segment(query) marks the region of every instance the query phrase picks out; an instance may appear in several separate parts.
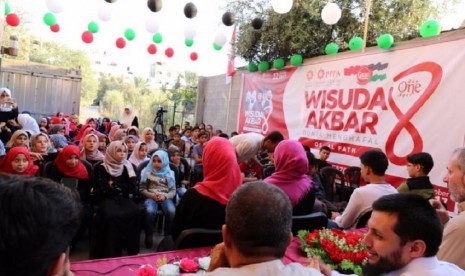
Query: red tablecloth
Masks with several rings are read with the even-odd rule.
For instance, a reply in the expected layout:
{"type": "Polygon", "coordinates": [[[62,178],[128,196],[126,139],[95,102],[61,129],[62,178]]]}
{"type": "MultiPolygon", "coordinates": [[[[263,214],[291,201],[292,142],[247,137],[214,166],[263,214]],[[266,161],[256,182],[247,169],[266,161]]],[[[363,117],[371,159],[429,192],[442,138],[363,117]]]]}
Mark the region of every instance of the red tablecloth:
{"type": "MultiPolygon", "coordinates": [[[[133,276],[139,267],[144,264],[149,264],[156,267],[156,260],[166,257],[169,264],[176,259],[187,258],[191,258],[208,256],[211,250],[211,247],[201,247],[203,248],[198,248],[174,251],[162,252],[117,258],[101,259],[77,262],[71,264],[71,269],[76,276],[114,275],[121,276],[133,276]]],[[[298,238],[294,238],[286,250],[283,260],[284,263],[297,262],[301,261],[306,257],[300,250],[300,241],[298,238]]]]}

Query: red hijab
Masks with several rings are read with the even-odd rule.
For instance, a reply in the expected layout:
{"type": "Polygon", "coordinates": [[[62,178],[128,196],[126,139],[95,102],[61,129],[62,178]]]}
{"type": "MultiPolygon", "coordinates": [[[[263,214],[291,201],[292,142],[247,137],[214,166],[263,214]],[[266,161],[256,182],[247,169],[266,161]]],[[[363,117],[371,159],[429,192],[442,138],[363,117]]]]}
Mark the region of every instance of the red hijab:
{"type": "Polygon", "coordinates": [[[196,185],[194,188],[201,194],[210,198],[224,205],[226,205],[231,195],[242,183],[242,178],[234,148],[229,140],[219,137],[214,137],[206,143],[203,155],[203,162],[204,180],[196,185]]]}
{"type": "Polygon", "coordinates": [[[74,145],[68,145],[63,148],[61,152],[60,151],[54,162],[54,164],[62,174],[63,173],[66,177],[70,177],[85,180],[89,179],[88,171],[84,165],[79,158],[80,154],[79,148],[74,145]],[[75,168],[71,168],[66,165],[66,161],[73,155],[77,155],[76,156],[79,160],[75,168]]]}
{"type": "Polygon", "coordinates": [[[0,166],[0,172],[2,172],[12,174],[26,175],[35,176],[38,170],[39,170],[38,166],[34,165],[33,161],[30,156],[29,150],[25,147],[19,146],[21,147],[14,147],[10,149],[2,161],[3,161],[1,165],[0,166]],[[14,170],[12,166],[12,161],[20,154],[24,154],[24,155],[28,161],[28,165],[26,169],[22,172],[20,173],[14,170]]]}

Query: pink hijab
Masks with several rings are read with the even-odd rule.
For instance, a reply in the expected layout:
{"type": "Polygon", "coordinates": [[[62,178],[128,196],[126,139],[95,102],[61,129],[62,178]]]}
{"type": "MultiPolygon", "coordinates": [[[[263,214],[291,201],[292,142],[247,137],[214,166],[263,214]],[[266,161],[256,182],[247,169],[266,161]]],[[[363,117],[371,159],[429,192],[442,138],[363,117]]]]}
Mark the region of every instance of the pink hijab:
{"type": "Polygon", "coordinates": [[[219,137],[213,137],[205,146],[203,156],[203,162],[204,180],[200,182],[194,187],[199,193],[212,199],[224,205],[226,205],[231,195],[242,183],[242,178],[234,148],[229,140],[219,137]]]}
{"type": "Polygon", "coordinates": [[[302,198],[307,194],[312,187],[312,179],[307,175],[308,169],[308,160],[304,148],[300,142],[293,140],[285,140],[280,142],[276,148],[274,153],[275,165],[275,172],[270,176],[264,180],[265,182],[276,185],[284,191],[288,195],[292,205],[293,206],[297,205],[302,198]]]}

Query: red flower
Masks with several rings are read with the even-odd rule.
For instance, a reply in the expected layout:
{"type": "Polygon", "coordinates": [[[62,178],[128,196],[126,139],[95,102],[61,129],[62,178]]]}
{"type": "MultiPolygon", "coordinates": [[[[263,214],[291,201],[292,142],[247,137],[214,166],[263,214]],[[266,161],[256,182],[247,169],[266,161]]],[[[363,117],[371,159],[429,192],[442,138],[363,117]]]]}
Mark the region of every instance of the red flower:
{"type": "Polygon", "coordinates": [[[157,274],[157,270],[151,266],[149,265],[142,265],[138,270],[136,274],[136,276],[156,276],[157,274]]]}
{"type": "Polygon", "coordinates": [[[199,264],[193,260],[192,259],[184,258],[180,260],[180,266],[181,270],[188,273],[197,272],[197,271],[199,268],[199,264]]]}

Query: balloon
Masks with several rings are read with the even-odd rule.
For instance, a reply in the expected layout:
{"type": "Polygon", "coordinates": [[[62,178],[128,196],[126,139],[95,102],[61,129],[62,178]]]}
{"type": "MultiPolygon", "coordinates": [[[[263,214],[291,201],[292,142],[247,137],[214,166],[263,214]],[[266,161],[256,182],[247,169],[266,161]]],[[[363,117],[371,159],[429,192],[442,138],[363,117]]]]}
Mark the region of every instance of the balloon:
{"type": "Polygon", "coordinates": [[[341,17],[341,10],[339,7],[336,3],[327,3],[323,9],[322,8],[321,15],[322,19],[326,24],[331,25],[336,24],[339,20],[341,17]]]}
{"type": "Polygon", "coordinates": [[[299,66],[302,65],[303,59],[303,57],[301,55],[295,54],[293,56],[292,54],[290,61],[291,65],[295,66],[299,66]]]}
{"type": "Polygon", "coordinates": [[[327,55],[336,54],[338,52],[339,48],[339,46],[335,43],[329,43],[325,48],[325,52],[327,55]]]}
{"type": "Polygon", "coordinates": [[[191,39],[193,39],[196,35],[196,31],[194,27],[190,25],[188,26],[186,26],[184,33],[186,38],[191,39]]]}
{"type": "Polygon", "coordinates": [[[6,23],[10,26],[15,27],[19,25],[20,21],[19,17],[16,14],[12,13],[11,13],[6,16],[6,23]]]}
{"type": "Polygon", "coordinates": [[[225,26],[232,26],[235,22],[235,16],[230,12],[225,12],[222,17],[222,21],[225,26]]]}
{"type": "Polygon", "coordinates": [[[293,0],[271,0],[271,4],[274,11],[279,14],[284,14],[290,11],[293,5],[293,0]]]}
{"type": "Polygon", "coordinates": [[[441,27],[440,23],[437,20],[431,19],[426,21],[422,24],[420,31],[420,35],[423,37],[430,37],[438,35],[441,33],[441,27]]]}
{"type": "Polygon", "coordinates": [[[162,8],[162,0],[148,0],[147,5],[149,9],[153,12],[159,12],[162,8]]]}
{"type": "Polygon", "coordinates": [[[55,13],[59,13],[63,11],[63,1],[59,0],[47,0],[46,3],[47,8],[51,11],[55,13]]]}
{"type": "Polygon", "coordinates": [[[284,59],[280,58],[273,61],[273,66],[274,68],[279,70],[283,68],[284,68],[285,63],[284,59]]]}
{"type": "Polygon", "coordinates": [[[43,20],[46,25],[51,26],[55,24],[56,22],[56,18],[54,14],[49,12],[44,15],[43,20]]]}
{"type": "Polygon", "coordinates": [[[222,49],[222,46],[215,43],[213,43],[213,48],[218,51],[222,49]]]}
{"type": "Polygon", "coordinates": [[[257,64],[255,64],[251,62],[248,64],[248,71],[251,72],[256,72],[258,69],[256,65],[257,64]]]}
{"type": "Polygon", "coordinates": [[[8,3],[4,2],[5,6],[5,10],[4,14],[5,16],[9,14],[11,11],[11,9],[8,3]]]}
{"type": "Polygon", "coordinates": [[[155,44],[150,44],[147,49],[148,53],[153,55],[154,54],[157,52],[157,48],[155,44]]]}
{"type": "Polygon", "coordinates": [[[91,21],[88,25],[88,31],[92,33],[97,33],[99,31],[99,27],[97,23],[93,21],[91,21]]]}
{"type": "Polygon", "coordinates": [[[59,24],[54,24],[56,25],[50,26],[50,30],[53,32],[55,32],[55,33],[60,31],[60,27],[59,24]]]}
{"type": "Polygon", "coordinates": [[[257,30],[261,29],[263,24],[263,19],[262,19],[258,17],[257,17],[252,20],[252,27],[257,30]]]}
{"type": "Polygon", "coordinates": [[[92,33],[88,31],[84,31],[82,34],[82,38],[83,42],[88,43],[86,44],[92,43],[93,39],[93,35],[92,33]]]}
{"type": "Polygon", "coordinates": [[[169,58],[170,58],[174,55],[174,51],[173,49],[169,47],[169,49],[168,47],[165,51],[165,55],[169,58]]]}
{"type": "Polygon", "coordinates": [[[186,38],[185,40],[185,44],[187,47],[191,47],[193,45],[194,41],[194,40],[186,38]]]}
{"type": "Polygon", "coordinates": [[[198,58],[198,54],[196,52],[192,52],[190,55],[190,59],[193,61],[196,61],[198,58]]]}
{"type": "Polygon", "coordinates": [[[134,40],[135,36],[135,33],[133,29],[129,28],[127,29],[126,29],[124,34],[126,39],[130,41],[134,40]]]}
{"type": "Polygon", "coordinates": [[[349,49],[352,50],[358,50],[362,49],[364,41],[363,40],[361,37],[356,36],[352,38],[351,38],[349,42],[349,49]]]}
{"type": "Polygon", "coordinates": [[[111,14],[110,10],[104,5],[100,7],[98,11],[98,17],[103,21],[108,21],[110,20],[112,15],[111,14]]]}
{"type": "Polygon", "coordinates": [[[197,7],[191,2],[190,2],[186,4],[184,8],[184,13],[187,18],[194,18],[196,16],[197,12],[197,7]]]}
{"type": "Polygon", "coordinates": [[[382,34],[382,35],[378,37],[377,42],[378,46],[382,49],[387,49],[391,48],[394,42],[394,39],[392,35],[388,34],[382,34]]]}
{"type": "Polygon", "coordinates": [[[125,39],[121,37],[116,40],[116,44],[117,48],[121,49],[125,47],[126,43],[125,39]]]}
{"type": "Polygon", "coordinates": [[[214,40],[215,44],[222,46],[226,43],[227,39],[224,33],[217,33],[215,36],[214,40]]]}
{"type": "Polygon", "coordinates": [[[268,62],[267,61],[263,61],[261,62],[260,62],[258,66],[258,70],[261,72],[265,72],[269,70],[269,66],[270,67],[268,62]]]}
{"type": "Polygon", "coordinates": [[[106,2],[110,3],[114,3],[118,0],[105,0],[106,2]]]}
{"type": "Polygon", "coordinates": [[[158,44],[162,42],[163,39],[161,34],[159,33],[155,33],[157,34],[154,34],[152,38],[153,42],[158,44]]]}
{"type": "Polygon", "coordinates": [[[155,33],[157,32],[159,28],[159,24],[157,19],[154,17],[150,17],[148,18],[147,18],[145,26],[147,31],[150,33],[155,33]]]}

